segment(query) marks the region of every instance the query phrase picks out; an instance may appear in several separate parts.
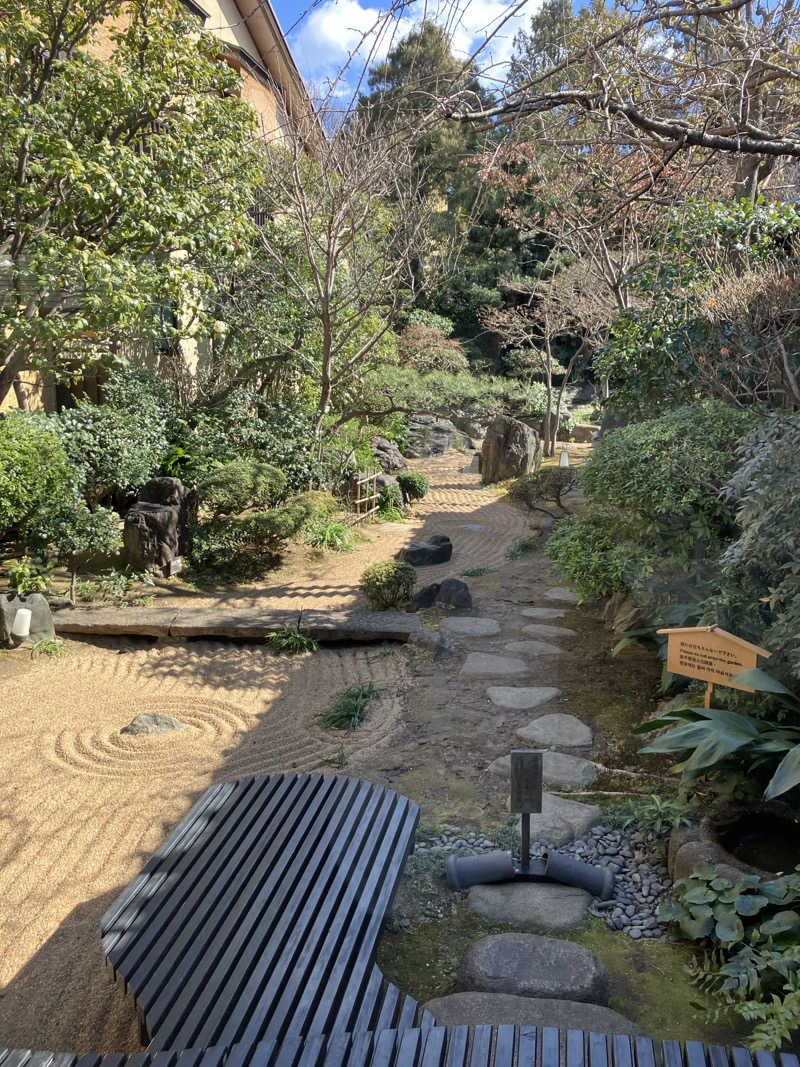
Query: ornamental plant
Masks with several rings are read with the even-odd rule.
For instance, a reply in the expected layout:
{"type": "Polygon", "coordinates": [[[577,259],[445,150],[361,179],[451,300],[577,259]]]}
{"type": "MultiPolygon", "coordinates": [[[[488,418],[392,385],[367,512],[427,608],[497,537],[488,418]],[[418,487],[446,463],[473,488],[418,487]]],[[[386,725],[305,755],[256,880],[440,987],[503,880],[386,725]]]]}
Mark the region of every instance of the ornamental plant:
{"type": "Polygon", "coordinates": [[[416,582],[416,571],[410,563],[394,560],[387,560],[372,564],[363,572],[358,586],[365,595],[370,606],[377,610],[386,610],[404,603],[411,599],[416,582]]]}
{"type": "Polygon", "coordinates": [[[418,472],[404,471],[396,474],[396,479],[405,500],[409,501],[422,499],[427,495],[430,490],[430,480],[423,474],[418,472]]]}
{"type": "Polygon", "coordinates": [[[22,531],[40,515],[55,507],[64,494],[69,493],[75,475],[59,438],[50,426],[20,413],[11,413],[0,421],[0,540],[15,531],[22,531]]]}

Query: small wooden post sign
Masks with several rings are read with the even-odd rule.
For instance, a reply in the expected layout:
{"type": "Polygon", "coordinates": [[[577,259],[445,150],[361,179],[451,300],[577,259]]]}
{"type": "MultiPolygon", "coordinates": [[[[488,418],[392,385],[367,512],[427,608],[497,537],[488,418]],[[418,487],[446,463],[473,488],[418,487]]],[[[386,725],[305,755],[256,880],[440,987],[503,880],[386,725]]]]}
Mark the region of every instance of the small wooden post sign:
{"type": "Polygon", "coordinates": [[[512,813],[521,813],[521,869],[528,872],[530,865],[530,819],[532,813],[540,813],[542,809],[543,769],[543,750],[511,750],[511,792],[510,809],[512,813]]]}
{"type": "Polygon", "coordinates": [[[723,685],[750,692],[755,690],[731,680],[732,675],[744,670],[757,668],[759,655],[768,659],[772,653],[732,634],[715,625],[703,627],[661,629],[656,632],[668,635],[667,669],[672,673],[707,681],[706,707],[710,707],[714,685],[723,685]]]}

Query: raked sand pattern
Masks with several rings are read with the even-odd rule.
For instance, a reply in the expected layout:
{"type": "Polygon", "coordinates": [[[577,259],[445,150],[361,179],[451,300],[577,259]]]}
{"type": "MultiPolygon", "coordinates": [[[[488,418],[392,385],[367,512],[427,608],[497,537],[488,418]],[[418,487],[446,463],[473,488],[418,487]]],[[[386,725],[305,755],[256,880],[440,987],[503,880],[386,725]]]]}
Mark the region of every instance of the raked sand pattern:
{"type": "Polygon", "coordinates": [[[104,969],[99,940],[99,918],[208,784],[246,775],[288,770],[329,770],[342,744],[346,754],[362,753],[386,741],[399,723],[406,680],[404,651],[380,646],[282,658],[262,648],[204,642],[153,644],[106,640],[93,644],[70,641],[68,657],[42,661],[0,697],[0,945],[0,1031],[4,1045],[86,1051],[95,1047],[129,1052],[139,1048],[134,1012],[104,969]],[[322,730],[315,719],[346,687],[371,682],[381,691],[364,726],[354,735],[322,730]],[[184,729],[163,735],[120,735],[120,730],[139,712],[167,712],[184,723],[184,729]]]}

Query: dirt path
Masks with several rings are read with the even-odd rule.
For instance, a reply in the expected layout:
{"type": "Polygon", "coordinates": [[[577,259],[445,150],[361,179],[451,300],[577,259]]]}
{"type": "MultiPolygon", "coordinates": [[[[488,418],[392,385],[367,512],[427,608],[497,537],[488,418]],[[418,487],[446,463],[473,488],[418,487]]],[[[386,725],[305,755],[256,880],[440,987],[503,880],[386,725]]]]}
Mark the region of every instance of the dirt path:
{"type": "MultiPolygon", "coordinates": [[[[101,915],[208,784],[250,773],[332,767],[324,761],[344,757],[344,771],[397,787],[422,804],[424,820],[451,818],[469,826],[495,822],[504,816],[504,789],[486,770],[489,761],[508,749],[523,716],[489,706],[485,683],[460,680],[461,654],[434,663],[429,654],[397,646],[329,649],[294,658],[277,657],[262,647],[206,642],[107,641],[69,641],[65,658],[31,660],[27,652],[0,654],[0,1015],[0,1044],[11,1047],[134,1052],[140,1048],[134,1012],[105,969],[98,935],[101,915]],[[354,735],[330,737],[314,719],[345,687],[372,681],[382,692],[365,726],[354,735]],[[121,735],[120,729],[143,711],[164,711],[184,722],[183,730],[156,737],[121,735]]],[[[534,601],[552,581],[549,565],[539,552],[508,563],[505,550],[528,531],[528,517],[482,486],[463,455],[452,453],[425,465],[434,486],[411,523],[371,528],[371,540],[349,555],[332,555],[282,571],[278,589],[265,583],[211,595],[186,592],[174,601],[276,607],[346,606],[358,602],[357,579],[369,561],[386,558],[414,537],[443,531],[452,537],[456,551],[450,565],[426,569],[419,577],[428,582],[480,566],[494,571],[472,581],[477,613],[498,619],[504,630],[499,643],[520,637],[519,605],[534,601]]],[[[565,701],[590,707],[600,685],[632,717],[639,715],[651,681],[651,665],[633,656],[624,674],[606,660],[610,639],[597,637],[595,621],[573,609],[565,621],[580,632],[580,656],[547,668],[547,683],[562,687],[565,701]]]]}

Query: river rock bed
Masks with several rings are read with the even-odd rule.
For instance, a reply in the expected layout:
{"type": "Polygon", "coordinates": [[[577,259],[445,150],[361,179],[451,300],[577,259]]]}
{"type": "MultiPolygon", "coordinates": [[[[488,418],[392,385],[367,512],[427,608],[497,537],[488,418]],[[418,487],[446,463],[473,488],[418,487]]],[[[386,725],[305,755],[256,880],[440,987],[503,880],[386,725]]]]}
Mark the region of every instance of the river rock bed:
{"type": "MultiPolygon", "coordinates": [[[[625,830],[596,826],[581,839],[560,847],[558,851],[594,865],[611,868],[615,873],[615,895],[608,901],[593,900],[589,912],[605,921],[612,929],[626,933],[634,939],[650,939],[664,936],[665,926],[657,919],[659,907],[670,891],[671,882],[664,860],[655,849],[657,838],[634,829],[625,830]]],[[[458,855],[469,855],[493,851],[501,847],[484,834],[447,829],[438,835],[425,838],[416,845],[416,852],[441,852],[458,855]]],[[[532,857],[540,857],[549,844],[543,841],[532,842],[532,857]]]]}

